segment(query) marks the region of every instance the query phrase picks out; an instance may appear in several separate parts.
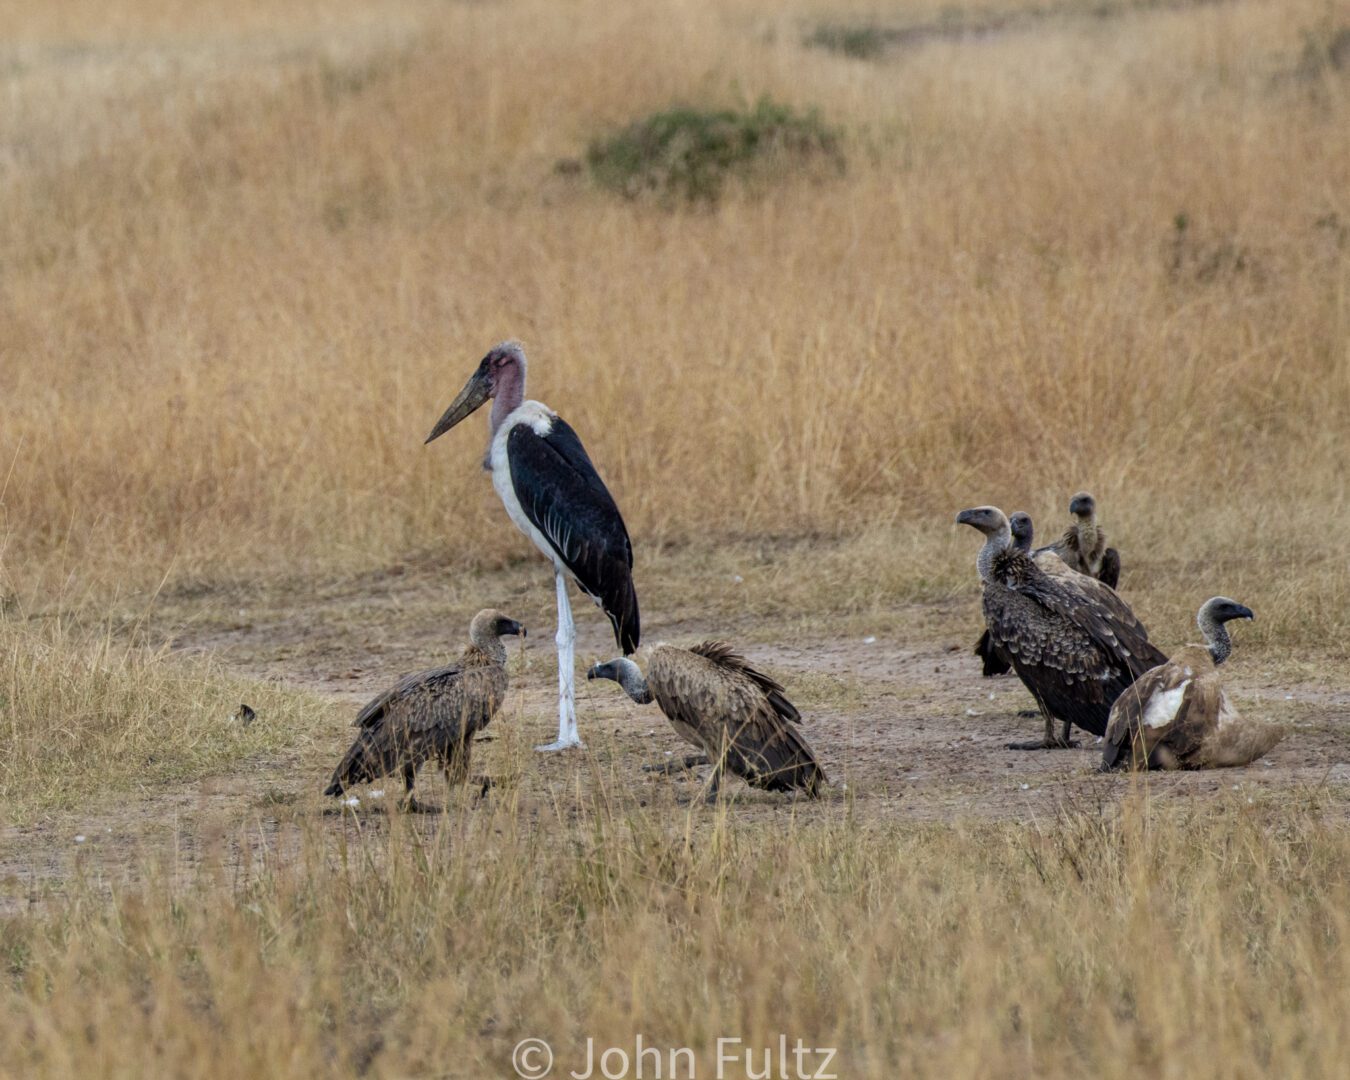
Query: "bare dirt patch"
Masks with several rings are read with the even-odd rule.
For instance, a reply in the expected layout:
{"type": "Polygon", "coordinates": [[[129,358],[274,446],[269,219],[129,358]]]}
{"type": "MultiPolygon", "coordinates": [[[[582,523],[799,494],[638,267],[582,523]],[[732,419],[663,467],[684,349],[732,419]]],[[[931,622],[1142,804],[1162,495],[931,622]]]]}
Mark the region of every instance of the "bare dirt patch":
{"type": "MultiPolygon", "coordinates": [[[[113,885],[132,878],[137,854],[150,850],[188,876],[208,857],[236,867],[247,864],[250,849],[298,844],[302,824],[381,832],[397,783],[352,815],[317,794],[351,736],[350,719],[362,702],[402,674],[436,663],[457,650],[470,605],[460,593],[468,587],[522,619],[532,630],[525,647],[512,655],[512,698],[477,749],[475,769],[503,783],[487,798],[512,800],[524,815],[571,815],[595,799],[669,807],[673,816],[699,815],[702,772],[669,779],[640,769],[686,750],[654,707],[636,707],[612,684],[578,684],[584,751],[542,756],[531,749],[554,735],[556,708],[551,593],[537,564],[522,564],[469,585],[449,583],[433,570],[379,574],[318,585],[199,590],[166,599],[146,633],[171,640],[184,653],[208,651],[240,675],[307,688],[333,701],[286,753],[199,781],[139,792],[5,831],[0,859],[0,907],[34,904],[77,874],[113,885]]],[[[860,635],[846,618],[841,633],[796,627],[788,620],[713,615],[707,622],[657,610],[646,613],[646,640],[686,642],[725,635],[784,682],[805,716],[805,732],[836,785],[819,805],[756,792],[734,782],[733,820],[822,813],[931,822],[1051,819],[1069,805],[1110,806],[1141,782],[1158,800],[1200,799],[1235,787],[1251,801],[1309,799],[1339,818],[1350,805],[1350,684],[1289,680],[1277,659],[1238,652],[1228,675],[1245,709],[1289,722],[1291,733],[1268,757],[1243,770],[1130,778],[1096,774],[1098,751],[1089,735],[1078,750],[1028,753],[1007,750],[1005,743],[1037,731],[1039,721],[1018,716],[1032,701],[1015,678],[983,679],[970,649],[979,615],[964,602],[900,605],[881,633],[860,635]]],[[[579,607],[578,662],[588,664],[614,652],[606,621],[579,607]]],[[[450,794],[450,813],[473,813],[476,803],[468,795],[450,794]]],[[[425,776],[425,794],[435,803],[448,801],[436,775],[425,776]]],[[[435,816],[415,827],[436,828],[435,816]]]]}

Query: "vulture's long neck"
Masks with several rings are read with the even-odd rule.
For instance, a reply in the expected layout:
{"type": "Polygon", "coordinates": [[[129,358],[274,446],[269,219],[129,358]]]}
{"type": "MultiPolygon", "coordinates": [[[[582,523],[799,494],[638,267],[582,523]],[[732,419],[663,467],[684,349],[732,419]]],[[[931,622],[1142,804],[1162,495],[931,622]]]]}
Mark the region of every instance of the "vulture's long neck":
{"type": "Polygon", "coordinates": [[[1012,541],[1010,526],[1006,521],[998,531],[987,534],[985,543],[977,555],[977,570],[982,581],[989,581],[992,573],[993,562],[997,556],[1011,545],[1012,541]]]}
{"type": "Polygon", "coordinates": [[[1095,553],[1099,538],[1099,529],[1093,513],[1079,518],[1077,524],[1079,551],[1084,560],[1090,559],[1095,553]]]}
{"type": "Polygon", "coordinates": [[[1215,618],[1208,609],[1204,607],[1198,615],[1197,623],[1204,636],[1215,665],[1220,665],[1230,656],[1232,649],[1232,639],[1224,623],[1215,618]]]}
{"type": "Polygon", "coordinates": [[[616,680],[632,700],[639,704],[647,704],[652,702],[653,698],[646,680],[637,664],[625,658],[616,662],[618,667],[616,680]]]}
{"type": "Polygon", "coordinates": [[[480,654],[483,659],[499,665],[505,665],[507,658],[506,648],[501,639],[487,627],[471,627],[471,647],[466,651],[465,660],[472,660],[480,659],[473,654],[480,654]]]}

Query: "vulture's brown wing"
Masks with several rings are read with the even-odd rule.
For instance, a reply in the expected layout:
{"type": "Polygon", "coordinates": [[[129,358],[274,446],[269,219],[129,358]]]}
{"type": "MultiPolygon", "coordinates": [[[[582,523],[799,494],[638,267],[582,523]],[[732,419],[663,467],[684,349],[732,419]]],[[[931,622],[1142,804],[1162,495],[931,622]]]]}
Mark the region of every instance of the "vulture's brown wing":
{"type": "Polygon", "coordinates": [[[763,692],[775,713],[790,723],[800,723],[801,717],[795,706],[787,699],[785,690],[778,682],[750,666],[747,660],[727,643],[719,641],[707,641],[690,649],[694,655],[701,656],[729,672],[743,676],[763,692]]]}
{"type": "Polygon", "coordinates": [[[793,725],[798,711],[787,701],[779,684],[751,668],[724,643],[705,643],[694,650],[656,649],[649,664],[648,683],[667,718],[695,730],[710,758],[716,760],[724,754],[727,768],[755,786],[781,790],[801,787],[815,794],[825,779],[812,753],[793,725]]]}
{"type": "Polygon", "coordinates": [[[365,705],[354,720],[353,726],[368,728],[381,723],[390,707],[406,708],[411,703],[415,710],[418,703],[426,701],[431,690],[438,693],[448,688],[461,678],[463,670],[459,662],[450,665],[407,675],[365,705]]]}
{"type": "Polygon", "coordinates": [[[1195,673],[1189,666],[1175,660],[1150,670],[1124,690],[1113,705],[1105,737],[1102,763],[1106,769],[1134,763],[1140,765],[1152,759],[1156,748],[1165,747],[1169,761],[1186,758],[1198,751],[1217,717],[1221,698],[1221,686],[1212,672],[1195,673]]]}
{"type": "Polygon", "coordinates": [[[1104,552],[1100,568],[1097,577],[1101,582],[1114,590],[1118,587],[1121,568],[1119,552],[1113,547],[1108,547],[1104,552]]]}

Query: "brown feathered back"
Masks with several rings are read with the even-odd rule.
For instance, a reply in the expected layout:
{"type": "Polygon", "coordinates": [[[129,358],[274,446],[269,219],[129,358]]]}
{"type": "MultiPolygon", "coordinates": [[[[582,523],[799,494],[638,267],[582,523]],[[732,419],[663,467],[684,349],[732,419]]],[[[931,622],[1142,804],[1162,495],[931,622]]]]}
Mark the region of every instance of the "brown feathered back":
{"type": "Polygon", "coordinates": [[[1208,647],[1192,644],[1178,651],[1169,662],[1149,671],[1121,694],[1112,708],[1105,738],[1102,765],[1107,769],[1125,766],[1136,768],[1193,769],[1244,765],[1268,752],[1285,734],[1276,726],[1243,719],[1227,695],[1208,647]]]}
{"type": "Polygon", "coordinates": [[[1149,642],[1146,629],[1115,591],[1085,574],[1047,573],[1032,556],[1008,548],[996,556],[983,592],[983,607],[992,644],[1006,650],[1020,679],[1055,719],[1068,720],[1095,735],[1103,735],[1114,699],[1144,672],[1166,661],[1166,656],[1149,642]]]}
{"type": "Polygon", "coordinates": [[[467,774],[473,735],[487,725],[507,695],[508,677],[503,663],[475,645],[469,645],[455,664],[407,676],[364,706],[353,723],[362,730],[337,767],[325,795],[340,795],[346,788],[400,771],[409,776],[421,763],[434,758],[460,777],[467,774]]]}
{"type": "Polygon", "coordinates": [[[772,790],[802,789],[815,796],[827,778],[796,726],[801,718],[780,684],[755,669],[725,642],[706,642],[690,650],[660,645],[650,652],[646,683],[657,703],[679,734],[705,751],[713,762],[725,759],[725,767],[754,786],[772,790]]]}

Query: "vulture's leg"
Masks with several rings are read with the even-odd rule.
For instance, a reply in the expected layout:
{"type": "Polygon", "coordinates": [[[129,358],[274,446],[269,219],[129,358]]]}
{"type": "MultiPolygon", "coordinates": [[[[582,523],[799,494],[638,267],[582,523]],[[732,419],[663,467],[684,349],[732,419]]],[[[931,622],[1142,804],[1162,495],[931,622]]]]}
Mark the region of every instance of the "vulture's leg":
{"type": "Polygon", "coordinates": [[[1024,742],[1011,743],[1007,744],[1008,749],[1019,750],[1059,749],[1076,747],[1080,744],[1068,738],[1070,722],[1065,720],[1065,733],[1062,738],[1056,737],[1054,717],[1044,705],[1038,702],[1041,706],[1040,711],[1045,723],[1045,733],[1043,739],[1024,742]]]}
{"type": "Polygon", "coordinates": [[[710,760],[706,754],[693,754],[662,763],[643,765],[641,771],[668,775],[692,769],[698,766],[710,764],[710,760]]]}
{"type": "Polygon", "coordinates": [[[709,789],[705,801],[710,804],[716,803],[719,797],[724,761],[720,759],[714,767],[709,780],[709,789]]]}
{"type": "Polygon", "coordinates": [[[472,777],[472,781],[479,789],[478,794],[479,798],[485,798],[492,788],[497,786],[497,781],[492,777],[484,775],[472,777]]]}
{"type": "Polygon", "coordinates": [[[558,628],[555,640],[557,648],[559,676],[559,733],[556,742],[536,747],[537,751],[552,751],[582,746],[577,731],[574,694],[574,653],[575,631],[567,587],[567,580],[560,565],[554,568],[558,611],[558,628]]]}
{"type": "Polygon", "coordinates": [[[413,793],[416,771],[416,765],[411,763],[403,765],[403,777],[406,789],[406,793],[400,805],[402,810],[407,813],[424,813],[435,812],[435,808],[422,803],[417,800],[413,793]]]}

